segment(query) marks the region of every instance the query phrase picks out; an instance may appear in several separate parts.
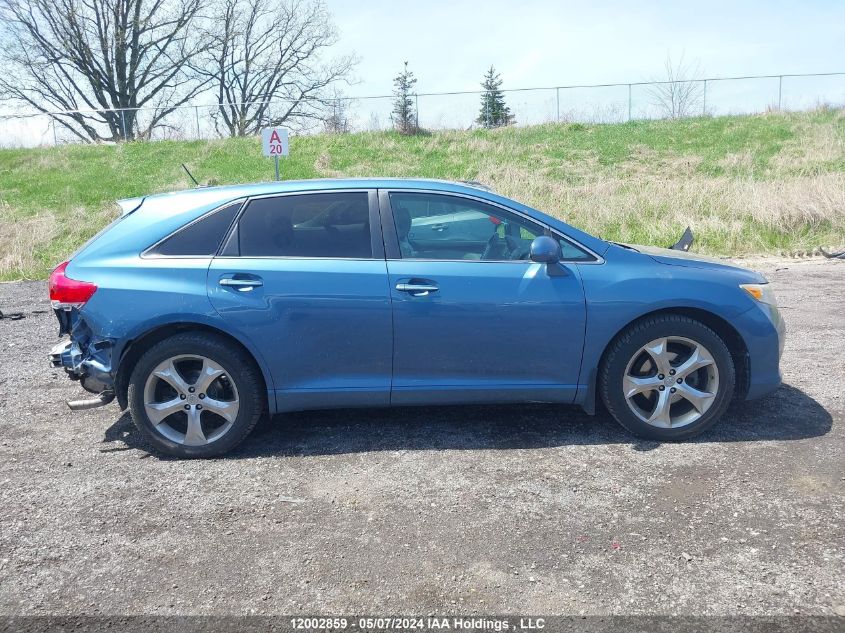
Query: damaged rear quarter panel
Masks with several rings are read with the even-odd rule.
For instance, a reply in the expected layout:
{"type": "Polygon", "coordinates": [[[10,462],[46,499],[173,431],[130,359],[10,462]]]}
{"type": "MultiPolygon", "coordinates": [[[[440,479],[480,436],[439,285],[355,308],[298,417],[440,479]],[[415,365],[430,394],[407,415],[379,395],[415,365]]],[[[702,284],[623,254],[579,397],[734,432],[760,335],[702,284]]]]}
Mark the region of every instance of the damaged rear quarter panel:
{"type": "Polygon", "coordinates": [[[206,288],[206,277],[211,258],[143,259],[136,255],[108,260],[99,259],[89,268],[82,262],[74,262],[71,274],[81,279],[89,280],[98,285],[98,290],[80,312],[78,323],[72,335],[72,340],[86,340],[89,346],[103,340],[113,343],[113,354],[119,359],[127,342],[149,330],[164,324],[198,321],[204,323],[215,320],[216,314],[208,299],[206,288]]]}
{"type": "MultiPolygon", "coordinates": [[[[88,361],[91,373],[99,376],[102,387],[111,388],[117,383],[125,384],[125,377],[115,375],[124,370],[120,362],[132,341],[159,327],[180,324],[202,324],[225,332],[241,342],[252,354],[264,375],[266,384],[272,387],[272,378],[264,360],[245,334],[224,325],[208,300],[206,284],[211,257],[157,258],[140,256],[148,247],[209,211],[244,195],[243,188],[225,187],[146,197],[139,208],[115,223],[72,257],[66,269],[68,277],[94,283],[99,288],[79,312],[79,319],[85,323],[70,338],[80,342],[78,358],[88,361]]],[[[118,389],[118,401],[126,405],[118,389]]]]}
{"type": "MultiPolygon", "coordinates": [[[[83,357],[91,363],[87,368],[96,373],[107,389],[112,389],[118,381],[117,370],[123,371],[119,363],[132,342],[161,326],[198,324],[223,331],[243,344],[256,360],[268,385],[272,385],[272,378],[262,357],[246,335],[223,322],[209,301],[206,286],[211,257],[157,258],[142,258],[134,253],[111,257],[99,257],[89,263],[85,257],[67,267],[72,276],[96,283],[99,289],[79,313],[78,325],[70,339],[80,342],[83,357]]],[[[125,381],[129,376],[121,376],[119,381],[125,381]]]]}
{"type": "Polygon", "coordinates": [[[83,379],[83,386],[92,392],[113,388],[119,362],[128,342],[148,328],[170,323],[211,320],[215,314],[205,292],[206,274],[211,258],[147,259],[140,256],[144,249],[217,205],[228,194],[208,191],[192,193],[188,197],[172,194],[148,197],[140,210],[124,216],[90,241],[71,258],[66,271],[69,277],[94,283],[98,289],[82,309],[57,312],[61,334],[70,331],[70,348],[61,356],[65,368],[83,379]]]}
{"type": "Polygon", "coordinates": [[[205,286],[210,257],[173,260],[144,260],[135,254],[106,259],[98,258],[89,265],[86,258],[73,259],[67,270],[71,277],[96,283],[97,290],[89,301],[79,310],[64,311],[59,316],[60,323],[66,323],[70,330],[70,347],[63,359],[64,367],[82,379],[83,388],[96,393],[113,388],[120,359],[128,342],[150,329],[166,324],[190,322],[208,322],[216,315],[208,299],[205,286]]]}

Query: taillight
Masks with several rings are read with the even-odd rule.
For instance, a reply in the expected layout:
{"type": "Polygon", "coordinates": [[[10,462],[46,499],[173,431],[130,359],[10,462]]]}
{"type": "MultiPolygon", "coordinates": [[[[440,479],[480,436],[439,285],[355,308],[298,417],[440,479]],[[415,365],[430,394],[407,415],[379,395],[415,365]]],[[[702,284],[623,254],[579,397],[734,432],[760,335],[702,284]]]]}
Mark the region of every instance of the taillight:
{"type": "Polygon", "coordinates": [[[66,261],[55,268],[49,278],[49,296],[53,308],[60,309],[80,308],[90,299],[97,290],[97,286],[93,283],[72,279],[66,276],[65,270],[70,262],[66,261]]]}

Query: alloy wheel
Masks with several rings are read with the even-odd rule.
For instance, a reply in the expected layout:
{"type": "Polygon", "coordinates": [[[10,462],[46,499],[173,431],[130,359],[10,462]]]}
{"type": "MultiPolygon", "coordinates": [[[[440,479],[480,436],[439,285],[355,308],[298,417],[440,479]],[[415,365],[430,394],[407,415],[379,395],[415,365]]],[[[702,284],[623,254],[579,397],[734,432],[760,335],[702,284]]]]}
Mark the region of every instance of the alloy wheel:
{"type": "Polygon", "coordinates": [[[206,357],[197,355],[180,355],[166,359],[155,367],[146,380],[144,392],[144,406],[147,417],[159,433],[173,442],[187,446],[201,446],[211,443],[225,435],[235,422],[240,408],[237,388],[224,369],[216,362],[206,357]]]}
{"type": "Polygon", "coordinates": [[[698,342],[685,337],[669,336],[650,341],[634,353],[627,365],[623,379],[622,386],[627,405],[637,418],[650,425],[662,428],[680,428],[693,423],[700,419],[714,403],[719,389],[719,375],[718,368],[711,352],[698,342]]]}

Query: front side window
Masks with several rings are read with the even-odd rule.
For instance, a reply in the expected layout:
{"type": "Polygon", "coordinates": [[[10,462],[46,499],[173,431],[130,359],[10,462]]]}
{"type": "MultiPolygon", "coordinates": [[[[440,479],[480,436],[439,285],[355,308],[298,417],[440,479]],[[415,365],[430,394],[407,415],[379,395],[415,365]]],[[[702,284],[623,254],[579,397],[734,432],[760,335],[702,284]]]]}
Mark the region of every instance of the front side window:
{"type": "Polygon", "coordinates": [[[529,258],[531,242],[537,237],[544,234],[544,227],[498,207],[467,198],[438,194],[393,192],[390,197],[402,259],[429,259],[503,261],[525,260],[529,258]]]}
{"type": "Polygon", "coordinates": [[[561,258],[563,261],[584,262],[588,262],[595,261],[595,257],[567,240],[559,237],[558,241],[561,247],[561,258]]]}
{"type": "Polygon", "coordinates": [[[368,194],[364,192],[331,193],[290,195],[252,200],[242,214],[234,238],[238,240],[238,251],[241,257],[312,257],[335,258],[372,258],[372,249],[369,218],[368,194]]]}

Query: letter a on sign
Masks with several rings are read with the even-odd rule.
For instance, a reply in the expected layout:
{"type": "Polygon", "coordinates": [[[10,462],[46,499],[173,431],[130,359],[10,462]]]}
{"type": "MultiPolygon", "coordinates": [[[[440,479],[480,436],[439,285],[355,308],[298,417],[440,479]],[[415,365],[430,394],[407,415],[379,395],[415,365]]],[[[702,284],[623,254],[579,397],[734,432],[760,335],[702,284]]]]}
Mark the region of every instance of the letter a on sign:
{"type": "Polygon", "coordinates": [[[263,155],[270,157],[289,156],[289,147],[288,130],[280,128],[266,128],[262,130],[262,137],[263,155]]]}

